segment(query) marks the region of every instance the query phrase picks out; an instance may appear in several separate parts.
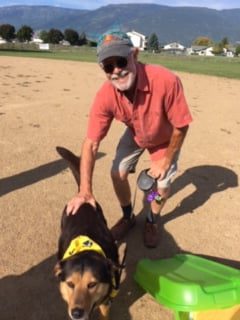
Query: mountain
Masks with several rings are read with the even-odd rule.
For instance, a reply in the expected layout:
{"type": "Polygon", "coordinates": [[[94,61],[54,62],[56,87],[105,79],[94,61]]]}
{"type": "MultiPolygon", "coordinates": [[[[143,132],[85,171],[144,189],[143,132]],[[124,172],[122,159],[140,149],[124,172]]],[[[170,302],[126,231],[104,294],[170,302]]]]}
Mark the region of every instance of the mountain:
{"type": "Polygon", "coordinates": [[[215,41],[218,41],[225,37],[232,42],[240,41],[240,9],[218,10],[196,7],[174,7],[152,4],[121,4],[117,5],[108,5],[95,10],[83,10],[46,6],[16,6],[0,7],[0,25],[6,23],[13,24],[17,30],[23,23],[30,26],[35,30],[47,30],[51,28],[55,28],[63,30],[67,28],[72,28],[80,32],[84,32],[89,36],[93,38],[110,28],[120,28],[124,31],[129,31],[134,30],[149,36],[152,32],[156,33],[161,44],[178,41],[185,45],[190,45],[193,40],[199,36],[205,36],[209,37],[215,41]]]}

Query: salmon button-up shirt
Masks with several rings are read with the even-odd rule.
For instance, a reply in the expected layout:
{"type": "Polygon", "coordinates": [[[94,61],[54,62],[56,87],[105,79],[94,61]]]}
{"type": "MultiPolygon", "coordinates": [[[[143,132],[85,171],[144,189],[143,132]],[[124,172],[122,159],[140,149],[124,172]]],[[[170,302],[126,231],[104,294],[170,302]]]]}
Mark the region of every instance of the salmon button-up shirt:
{"type": "Polygon", "coordinates": [[[137,63],[137,84],[135,97],[133,103],[128,100],[124,93],[118,90],[112,85],[110,81],[106,81],[97,93],[91,109],[88,126],[87,137],[94,141],[99,142],[105,137],[110,127],[112,120],[115,119],[124,123],[132,130],[135,142],[142,148],[147,148],[153,158],[157,158],[164,154],[169,143],[172,133],[174,127],[179,128],[186,126],[192,121],[191,115],[185,98],[182,85],[180,79],[172,72],[160,66],[137,63]]]}

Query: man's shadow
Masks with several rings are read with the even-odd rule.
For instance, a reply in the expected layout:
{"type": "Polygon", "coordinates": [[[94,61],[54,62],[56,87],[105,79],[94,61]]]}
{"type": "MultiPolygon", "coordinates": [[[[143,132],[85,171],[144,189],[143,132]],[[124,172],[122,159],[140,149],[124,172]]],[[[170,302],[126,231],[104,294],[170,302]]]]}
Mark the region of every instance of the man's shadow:
{"type": "MultiPolygon", "coordinates": [[[[146,205],[137,216],[137,225],[130,233],[127,239],[128,245],[127,264],[125,272],[125,279],[121,285],[119,294],[114,300],[111,310],[112,317],[116,320],[128,320],[132,319],[129,310],[132,305],[146,293],[135,283],[133,276],[136,269],[137,262],[143,258],[158,259],[172,257],[177,253],[184,252],[178,245],[171,234],[166,230],[164,224],[173,219],[194,210],[205,203],[210,198],[213,193],[220,192],[238,185],[237,175],[232,171],[226,168],[218,166],[198,166],[190,169],[185,172],[174,181],[173,186],[173,195],[187,185],[191,183],[195,185],[196,189],[194,193],[184,199],[181,205],[168,214],[163,221],[161,233],[160,245],[155,249],[148,249],[144,247],[142,239],[142,230],[146,212],[146,205]]],[[[8,275],[0,280],[0,296],[1,306],[0,308],[1,320],[15,319],[42,320],[54,319],[63,320],[68,319],[66,306],[60,296],[56,281],[53,275],[53,267],[56,261],[55,256],[51,256],[19,276],[8,275]]],[[[214,257],[205,256],[205,257],[236,268],[240,268],[240,262],[214,257]]]]}
{"type": "Polygon", "coordinates": [[[194,213],[194,210],[201,206],[215,193],[222,192],[229,188],[234,188],[238,186],[238,177],[235,172],[225,167],[209,165],[205,165],[203,166],[199,166],[188,169],[180,176],[176,178],[173,182],[172,187],[172,196],[184,188],[189,185],[195,185],[195,191],[182,200],[179,206],[174,209],[173,211],[162,217],[162,221],[164,224],[176,218],[188,213],[194,213]]]}
{"type": "MultiPolygon", "coordinates": [[[[133,278],[138,261],[143,258],[156,259],[170,258],[179,253],[186,253],[195,254],[186,251],[179,247],[174,238],[165,228],[166,223],[185,214],[192,213],[199,207],[209,200],[212,195],[217,192],[222,192],[229,188],[233,188],[238,186],[238,178],[235,172],[225,167],[217,166],[205,165],[190,168],[177,178],[174,181],[172,185],[172,192],[171,197],[189,184],[195,185],[195,191],[182,200],[181,204],[172,211],[161,218],[160,235],[161,233],[160,244],[156,249],[146,249],[143,244],[143,226],[149,206],[146,202],[143,195],[143,208],[137,216],[137,225],[130,233],[127,238],[128,250],[126,272],[126,276],[125,280],[122,284],[119,296],[112,306],[112,310],[115,320],[130,320],[129,308],[133,304],[146,293],[136,284],[133,278]],[[118,312],[121,308],[124,314],[118,312]]],[[[240,268],[240,261],[225,259],[217,257],[200,254],[199,256],[236,268],[240,268]]]]}

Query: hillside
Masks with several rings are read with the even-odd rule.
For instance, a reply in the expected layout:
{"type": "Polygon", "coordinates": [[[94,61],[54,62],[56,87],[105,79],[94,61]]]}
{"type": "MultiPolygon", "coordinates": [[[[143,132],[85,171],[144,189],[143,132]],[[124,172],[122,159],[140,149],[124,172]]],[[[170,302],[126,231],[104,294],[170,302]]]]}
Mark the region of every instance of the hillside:
{"type": "Polygon", "coordinates": [[[188,46],[197,36],[208,36],[217,42],[226,36],[231,42],[240,41],[240,9],[220,10],[221,11],[206,8],[188,7],[173,7],[151,4],[120,4],[118,5],[110,5],[94,10],[79,10],[45,6],[18,6],[0,7],[0,24],[7,23],[14,25],[16,29],[25,24],[30,25],[34,30],[56,28],[63,30],[67,28],[72,28],[80,32],[84,32],[91,37],[95,37],[110,28],[119,27],[125,31],[135,30],[148,36],[154,32],[158,35],[160,43],[178,41],[188,46]]]}

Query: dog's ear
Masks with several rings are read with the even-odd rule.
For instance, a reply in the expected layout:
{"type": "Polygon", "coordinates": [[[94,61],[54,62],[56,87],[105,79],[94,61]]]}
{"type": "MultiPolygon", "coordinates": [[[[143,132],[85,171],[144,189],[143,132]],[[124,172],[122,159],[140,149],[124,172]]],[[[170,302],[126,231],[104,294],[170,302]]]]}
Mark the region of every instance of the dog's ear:
{"type": "Polygon", "coordinates": [[[60,281],[64,281],[63,277],[64,278],[62,267],[60,262],[57,262],[55,266],[54,267],[54,271],[53,269],[55,277],[57,277],[60,281]]]}
{"type": "Polygon", "coordinates": [[[63,147],[57,146],[56,149],[58,153],[67,163],[72,172],[73,175],[77,183],[77,184],[79,188],[80,182],[80,176],[79,171],[80,161],[80,157],[77,156],[67,149],[63,147]]]}

